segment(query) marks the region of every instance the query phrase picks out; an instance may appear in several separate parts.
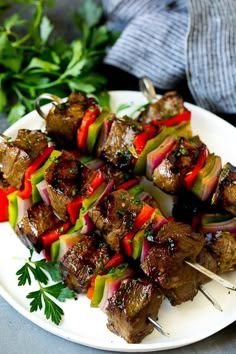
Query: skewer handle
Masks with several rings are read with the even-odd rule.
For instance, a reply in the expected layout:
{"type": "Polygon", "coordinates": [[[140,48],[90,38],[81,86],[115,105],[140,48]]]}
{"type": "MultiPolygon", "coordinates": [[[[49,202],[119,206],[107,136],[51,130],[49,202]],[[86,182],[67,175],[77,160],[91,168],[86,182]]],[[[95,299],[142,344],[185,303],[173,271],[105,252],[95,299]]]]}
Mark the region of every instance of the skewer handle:
{"type": "Polygon", "coordinates": [[[230,282],[226,280],[214,273],[209,270],[201,265],[195,262],[192,262],[185,260],[185,263],[192,267],[213,280],[217,282],[226,288],[231,290],[236,291],[236,287],[230,282]]]}
{"type": "Polygon", "coordinates": [[[40,105],[40,101],[44,99],[49,100],[58,104],[62,103],[62,99],[55,95],[47,93],[43,93],[36,98],[35,103],[35,108],[39,115],[44,119],[46,119],[46,115],[42,110],[40,105]]]}

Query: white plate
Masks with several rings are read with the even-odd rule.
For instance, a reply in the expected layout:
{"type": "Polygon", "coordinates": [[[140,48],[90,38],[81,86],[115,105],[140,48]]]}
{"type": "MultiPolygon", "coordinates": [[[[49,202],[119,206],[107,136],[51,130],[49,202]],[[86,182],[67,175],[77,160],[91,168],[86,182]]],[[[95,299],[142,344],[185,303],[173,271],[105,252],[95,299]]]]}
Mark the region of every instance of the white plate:
{"type": "MultiPolygon", "coordinates": [[[[46,320],[41,312],[29,313],[29,302],[25,297],[29,292],[37,289],[37,285],[33,284],[29,287],[18,287],[15,273],[24,263],[24,259],[28,258],[29,252],[18,239],[8,223],[0,223],[1,236],[0,259],[0,293],[14,308],[31,321],[48,331],[68,340],[99,349],[126,352],[140,352],[155,351],[180,347],[203,339],[222,329],[236,320],[236,312],[235,308],[236,294],[227,290],[213,281],[207,284],[207,288],[222,306],[223,312],[218,311],[199,293],[192,302],[188,302],[174,308],[165,300],[161,307],[159,315],[159,323],[170,333],[170,337],[164,337],[154,330],[152,334],[146,337],[141,344],[127,344],[124,340],[113,334],[106,327],[106,316],[98,309],[90,308],[89,301],[86,297],[81,295],[77,301],[69,300],[59,305],[64,309],[65,315],[61,324],[57,326],[46,320]]],[[[230,162],[236,165],[236,129],[218,117],[193,105],[185,104],[192,112],[192,128],[194,133],[199,135],[208,146],[211,151],[220,155],[224,162],[230,162]]],[[[146,101],[140,93],[128,91],[113,91],[111,95],[111,102],[114,113],[122,103],[131,103],[132,107],[121,113],[129,114],[146,101]]],[[[23,118],[7,130],[6,134],[14,136],[19,128],[29,128],[34,129],[43,127],[42,119],[38,117],[37,112],[32,112],[23,118]]],[[[236,272],[223,276],[236,284],[236,272]]],[[[48,104],[45,109],[49,108],[48,104]]]]}

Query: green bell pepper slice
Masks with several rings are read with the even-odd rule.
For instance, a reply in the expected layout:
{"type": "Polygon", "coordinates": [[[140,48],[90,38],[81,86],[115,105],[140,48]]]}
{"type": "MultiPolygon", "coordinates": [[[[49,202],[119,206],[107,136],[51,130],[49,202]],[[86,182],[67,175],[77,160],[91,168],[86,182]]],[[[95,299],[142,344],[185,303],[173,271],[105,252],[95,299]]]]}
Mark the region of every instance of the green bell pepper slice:
{"type": "Polygon", "coordinates": [[[162,143],[168,134],[168,130],[166,127],[162,127],[161,130],[161,132],[155,137],[149,140],[146,144],[141,154],[140,154],[134,167],[134,174],[138,175],[142,175],[144,172],[146,168],[146,162],[147,154],[152,151],[158,146],[162,143]]]}
{"type": "Polygon", "coordinates": [[[79,216],[73,229],[73,232],[80,230],[83,226],[83,216],[88,210],[95,202],[100,196],[102,194],[106,187],[106,183],[102,183],[89,198],[84,199],[82,203],[82,207],[81,207],[79,216]]]}
{"type": "Polygon", "coordinates": [[[128,190],[129,193],[131,194],[135,197],[139,194],[144,191],[144,188],[140,185],[136,185],[134,186],[129,189],[128,190]]]}
{"type": "Polygon", "coordinates": [[[36,185],[44,179],[44,173],[49,166],[50,166],[52,162],[56,160],[56,158],[60,156],[61,155],[61,151],[55,150],[53,150],[48,159],[37,171],[33,173],[31,177],[32,191],[32,200],[33,204],[42,200],[37,188],[36,185]]]}
{"type": "Polygon", "coordinates": [[[105,120],[108,119],[111,114],[109,109],[108,108],[104,108],[100,115],[97,118],[94,123],[92,123],[89,127],[88,131],[87,144],[87,148],[89,153],[92,153],[98,138],[100,131],[105,120]]]}
{"type": "Polygon", "coordinates": [[[132,241],[132,245],[133,251],[132,258],[135,259],[135,260],[140,258],[142,250],[143,244],[144,234],[145,230],[139,230],[135,235],[132,241]]]}
{"type": "Polygon", "coordinates": [[[15,192],[10,193],[7,197],[9,201],[8,208],[9,222],[13,229],[16,227],[17,220],[18,216],[18,210],[17,195],[18,191],[13,191],[15,192]]]}

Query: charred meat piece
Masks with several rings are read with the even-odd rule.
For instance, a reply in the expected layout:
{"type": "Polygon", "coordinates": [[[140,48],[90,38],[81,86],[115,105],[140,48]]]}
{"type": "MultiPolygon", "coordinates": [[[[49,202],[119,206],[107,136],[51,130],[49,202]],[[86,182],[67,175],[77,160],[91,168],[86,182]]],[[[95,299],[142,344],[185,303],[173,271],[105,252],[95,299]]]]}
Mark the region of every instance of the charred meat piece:
{"type": "Polygon", "coordinates": [[[101,232],[107,243],[108,243],[112,250],[119,252],[121,248],[120,244],[122,239],[127,233],[133,229],[135,219],[141,210],[143,203],[139,201],[132,197],[130,193],[125,190],[120,189],[111,193],[103,200],[94,207],[90,208],[89,215],[90,217],[97,228],[101,232]]]}
{"type": "Polygon", "coordinates": [[[65,150],[63,150],[61,155],[53,162],[45,172],[44,177],[47,183],[47,188],[52,207],[56,213],[64,221],[68,220],[67,205],[72,199],[79,194],[83,195],[86,189],[90,182],[93,178],[97,171],[90,170],[90,169],[80,163],[79,159],[73,154],[65,150]]]}
{"type": "Polygon", "coordinates": [[[134,138],[136,134],[142,131],[142,126],[133,120],[127,117],[125,117],[120,120],[118,119],[114,121],[112,125],[107,139],[105,143],[101,149],[100,147],[101,154],[101,158],[107,162],[111,163],[116,167],[128,171],[132,171],[135,161],[135,159],[131,152],[129,151],[132,146],[134,138]]]}
{"type": "MultiPolygon", "coordinates": [[[[184,275],[184,283],[174,288],[163,291],[165,296],[167,297],[170,302],[172,306],[180,305],[182,303],[193,299],[197,295],[200,285],[208,282],[210,279],[198,271],[194,269],[186,264],[181,265],[182,274],[184,275]]],[[[206,268],[215,273],[216,273],[217,269],[217,261],[209,251],[204,247],[200,253],[197,258],[197,262],[206,268]]]]}
{"type": "Polygon", "coordinates": [[[127,173],[126,172],[114,167],[112,164],[106,163],[99,169],[104,173],[105,181],[108,182],[112,180],[114,181],[115,186],[118,186],[124,182],[131,178],[131,174],[127,173]]]}
{"type": "Polygon", "coordinates": [[[108,317],[107,326],[109,330],[125,339],[129,343],[140,343],[144,337],[153,331],[153,326],[148,322],[148,316],[155,320],[156,320],[163,297],[157,286],[148,280],[137,279],[133,279],[124,282],[117,291],[113,293],[112,297],[108,299],[108,305],[106,308],[106,313],[108,317]]]}
{"type": "Polygon", "coordinates": [[[53,161],[49,167],[45,172],[44,177],[46,181],[47,185],[48,194],[51,202],[52,207],[60,218],[65,221],[68,218],[66,205],[72,200],[75,195],[77,195],[81,187],[81,172],[83,168],[79,160],[71,153],[65,150],[63,150],[61,155],[54,161],[53,161]]]}
{"type": "Polygon", "coordinates": [[[219,274],[235,270],[236,262],[236,234],[225,231],[220,231],[215,234],[208,234],[207,236],[208,240],[207,247],[212,254],[215,259],[217,263],[217,267],[216,272],[219,274]]]}
{"type": "Polygon", "coordinates": [[[185,277],[185,271],[186,265],[184,261],[187,259],[194,261],[202,250],[205,244],[205,239],[203,235],[199,233],[194,233],[189,225],[175,222],[169,222],[161,228],[154,240],[154,244],[141,265],[141,267],[145,274],[150,277],[153,281],[157,282],[162,289],[169,289],[176,288],[183,285],[186,282],[185,277]]]}
{"type": "Polygon", "coordinates": [[[61,225],[61,222],[54,213],[52,207],[42,202],[35,204],[27,210],[24,216],[21,221],[17,225],[15,231],[18,236],[25,246],[29,248],[33,247],[37,252],[41,251],[43,247],[41,237],[47,232],[61,225]]]}
{"type": "Polygon", "coordinates": [[[4,179],[11,185],[16,187],[19,189],[21,188],[25,171],[32,161],[39,156],[42,151],[48,146],[48,140],[47,136],[43,133],[39,131],[33,131],[26,129],[20,129],[15,140],[14,141],[2,142],[0,144],[0,163],[2,166],[2,170],[4,179]]]}
{"type": "Polygon", "coordinates": [[[236,216],[236,168],[232,165],[229,163],[227,163],[222,170],[218,183],[217,187],[212,199],[212,204],[222,208],[228,211],[234,215],[236,216]]]}
{"type": "Polygon", "coordinates": [[[198,159],[200,152],[204,145],[200,140],[198,136],[188,139],[183,137],[179,138],[176,144],[173,149],[169,152],[164,160],[156,168],[153,173],[153,183],[157,186],[162,190],[167,193],[173,194],[177,194],[184,186],[184,178],[186,174],[192,170],[198,159]]]}
{"type": "Polygon", "coordinates": [[[59,146],[67,148],[69,147],[73,148],[75,144],[76,138],[75,140],[77,130],[80,125],[85,112],[91,102],[96,100],[89,98],[87,98],[85,94],[79,92],[70,94],[67,101],[54,106],[49,112],[46,118],[46,126],[48,133],[59,146]]]}
{"type": "Polygon", "coordinates": [[[177,92],[173,91],[171,91],[162,96],[162,98],[158,100],[158,101],[147,106],[147,108],[139,115],[138,120],[139,121],[146,124],[150,123],[154,120],[162,120],[170,118],[180,114],[187,110],[184,105],[184,102],[182,98],[177,92]]]}
{"type": "Polygon", "coordinates": [[[63,280],[68,287],[73,290],[79,293],[83,293],[86,292],[90,284],[91,278],[104,268],[105,264],[109,261],[110,257],[110,252],[108,246],[99,239],[98,236],[89,236],[81,235],[81,239],[78,243],[68,250],[61,260],[60,265],[60,271],[62,275],[63,280]]]}

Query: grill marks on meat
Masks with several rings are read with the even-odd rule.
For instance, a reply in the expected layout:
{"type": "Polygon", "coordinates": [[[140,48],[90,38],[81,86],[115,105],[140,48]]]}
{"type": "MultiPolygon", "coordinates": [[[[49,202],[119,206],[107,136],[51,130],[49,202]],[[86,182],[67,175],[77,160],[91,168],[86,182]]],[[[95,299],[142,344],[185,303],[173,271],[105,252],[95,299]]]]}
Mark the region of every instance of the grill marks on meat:
{"type": "Polygon", "coordinates": [[[2,166],[2,170],[4,179],[11,185],[16,187],[19,189],[21,188],[25,171],[32,161],[40,155],[48,145],[48,141],[47,136],[43,133],[39,131],[33,131],[26,129],[20,129],[15,140],[7,142],[0,142],[0,163],[2,166]]]}
{"type": "Polygon", "coordinates": [[[231,233],[226,231],[220,231],[213,235],[208,235],[208,242],[207,247],[212,254],[217,263],[216,273],[220,274],[231,271],[235,270],[236,262],[236,237],[235,233],[231,233]]]}
{"type": "Polygon", "coordinates": [[[97,171],[92,170],[81,164],[78,158],[73,154],[65,150],[63,150],[61,155],[53,162],[45,172],[44,176],[47,183],[47,188],[51,204],[56,213],[62,220],[66,221],[68,218],[67,208],[67,204],[72,201],[75,196],[84,194],[89,184],[94,177],[97,171]]]}
{"type": "Polygon", "coordinates": [[[162,96],[159,100],[154,103],[152,103],[139,115],[138,120],[139,121],[143,123],[150,123],[154,120],[161,120],[169,118],[180,114],[187,110],[184,106],[184,102],[182,97],[176,92],[175,91],[171,91],[162,96]]]}
{"type": "Polygon", "coordinates": [[[58,228],[61,224],[61,222],[54,213],[52,207],[42,202],[35,204],[25,212],[25,214],[21,221],[17,225],[15,231],[18,236],[25,246],[29,248],[35,248],[38,253],[42,250],[42,243],[41,236],[58,226],[58,228]]]}
{"type": "Polygon", "coordinates": [[[53,107],[49,112],[46,118],[46,124],[48,133],[59,146],[67,148],[71,146],[72,149],[75,145],[76,137],[76,132],[80,125],[85,112],[91,102],[96,100],[89,98],[87,98],[85,94],[79,92],[70,94],[67,101],[64,103],[59,104],[53,107]]]}
{"type": "Polygon", "coordinates": [[[235,216],[236,216],[236,168],[232,165],[229,163],[227,163],[222,170],[215,193],[214,194],[212,200],[213,205],[223,208],[231,213],[235,216]]]}
{"type": "Polygon", "coordinates": [[[89,211],[89,215],[96,227],[100,231],[112,250],[119,252],[121,248],[120,242],[127,233],[133,229],[134,223],[136,217],[142,209],[142,202],[136,204],[136,199],[130,195],[130,193],[125,190],[121,190],[115,191],[109,194],[108,196],[89,211]]]}
{"type": "Polygon", "coordinates": [[[197,161],[199,156],[200,150],[203,145],[198,136],[188,139],[183,137],[179,138],[175,146],[167,155],[157,168],[153,171],[153,181],[155,185],[165,192],[172,194],[178,193],[184,186],[184,178],[186,174],[192,170],[197,161]]]}
{"type": "Polygon", "coordinates": [[[44,177],[47,184],[47,188],[51,204],[56,213],[62,220],[66,221],[68,217],[67,212],[67,205],[74,197],[79,191],[81,186],[82,180],[82,170],[83,168],[79,160],[71,153],[63,150],[61,155],[53,162],[45,172],[44,177]]]}
{"type": "Polygon", "coordinates": [[[83,293],[87,291],[88,287],[90,286],[90,282],[93,276],[97,274],[102,269],[104,269],[105,264],[109,261],[110,257],[110,252],[108,246],[104,243],[96,236],[91,236],[81,235],[81,240],[76,245],[69,249],[63,257],[60,263],[60,271],[62,275],[63,280],[68,287],[73,290],[79,293],[83,293]]]}
{"type": "MultiPolygon", "coordinates": [[[[165,295],[173,306],[179,305],[184,302],[191,300],[197,295],[200,285],[207,283],[210,279],[201,273],[184,263],[182,268],[181,266],[182,273],[184,276],[184,282],[178,286],[164,291],[165,295]]],[[[209,251],[208,252],[204,247],[197,258],[197,262],[206,268],[215,273],[217,269],[217,264],[216,260],[209,251]]]]}
{"type": "Polygon", "coordinates": [[[168,289],[177,288],[186,282],[185,277],[186,270],[188,266],[184,263],[185,259],[195,260],[205,244],[204,236],[200,234],[194,233],[189,225],[175,222],[170,222],[165,224],[158,233],[155,239],[155,244],[151,249],[141,265],[142,271],[161,286],[162,289],[168,289]]]}
{"type": "Polygon", "coordinates": [[[124,169],[131,172],[134,165],[135,160],[133,156],[129,150],[132,146],[134,138],[137,133],[142,131],[141,125],[136,122],[132,119],[124,117],[122,120],[115,120],[112,124],[108,137],[103,147],[100,147],[100,153],[102,158],[106,161],[113,164],[116,168],[124,169]]]}
{"type": "Polygon", "coordinates": [[[156,320],[163,297],[156,285],[148,280],[137,279],[133,279],[124,282],[117,291],[114,292],[111,298],[109,298],[107,307],[106,308],[106,313],[108,317],[107,327],[114,333],[124,338],[129,343],[140,343],[144,337],[152,332],[154,328],[148,321],[148,316],[156,320]]]}

